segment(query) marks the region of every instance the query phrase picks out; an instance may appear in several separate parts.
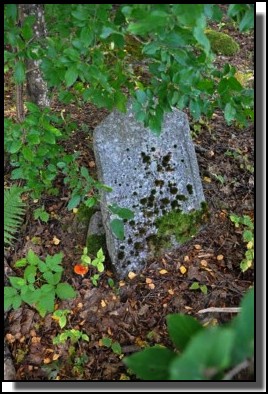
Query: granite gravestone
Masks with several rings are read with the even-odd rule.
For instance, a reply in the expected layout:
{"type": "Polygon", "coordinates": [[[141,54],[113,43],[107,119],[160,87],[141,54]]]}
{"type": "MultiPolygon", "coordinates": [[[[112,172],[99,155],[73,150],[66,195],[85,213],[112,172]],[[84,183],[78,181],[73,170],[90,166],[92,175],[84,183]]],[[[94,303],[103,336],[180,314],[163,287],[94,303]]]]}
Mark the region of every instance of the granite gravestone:
{"type": "Polygon", "coordinates": [[[183,112],[176,110],[165,115],[160,136],[155,135],[149,128],[145,128],[141,122],[137,122],[130,103],[127,113],[112,112],[94,131],[94,149],[99,181],[111,187],[113,191],[109,192],[103,191],[101,195],[101,209],[103,222],[106,234],[106,242],[112,263],[118,276],[122,278],[130,271],[140,271],[150,259],[177,248],[197,232],[205,216],[205,201],[195,152],[190,133],[187,117],[183,112]],[[111,229],[110,223],[117,216],[108,209],[108,205],[115,205],[132,210],[135,218],[124,222],[124,240],[118,240],[111,229]]]}

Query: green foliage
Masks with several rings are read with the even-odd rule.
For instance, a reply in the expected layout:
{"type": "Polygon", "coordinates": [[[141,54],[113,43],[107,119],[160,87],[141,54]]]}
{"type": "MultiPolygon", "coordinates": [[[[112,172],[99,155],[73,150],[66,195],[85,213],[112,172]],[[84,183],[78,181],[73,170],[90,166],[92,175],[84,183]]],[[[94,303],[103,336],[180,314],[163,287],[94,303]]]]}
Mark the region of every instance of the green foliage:
{"type": "Polygon", "coordinates": [[[191,290],[196,290],[200,289],[203,294],[206,295],[208,290],[207,291],[207,286],[205,285],[201,285],[197,282],[193,282],[189,288],[191,290]]]}
{"type": "Polygon", "coordinates": [[[236,228],[239,228],[241,224],[243,227],[243,239],[247,244],[246,246],[247,248],[244,259],[241,261],[240,266],[242,272],[244,272],[248,269],[251,268],[254,258],[254,225],[251,219],[248,215],[244,215],[241,217],[238,216],[233,214],[234,215],[230,215],[230,220],[234,223],[236,228]]]}
{"type": "Polygon", "coordinates": [[[67,318],[66,316],[71,313],[71,311],[67,309],[61,310],[60,308],[53,313],[52,318],[58,321],[60,328],[64,328],[67,323],[67,318]]]}
{"type": "Polygon", "coordinates": [[[9,189],[4,191],[4,244],[10,244],[14,238],[14,234],[18,231],[19,226],[20,226],[22,221],[22,217],[24,214],[24,208],[25,204],[21,201],[20,196],[22,192],[22,188],[17,187],[13,186],[9,189]]]}
{"type": "Polygon", "coordinates": [[[30,249],[27,256],[15,263],[15,268],[22,268],[26,267],[24,270],[23,278],[19,277],[9,277],[11,287],[4,287],[4,305],[5,311],[11,307],[14,309],[18,309],[23,301],[24,302],[35,307],[41,316],[44,317],[46,313],[54,311],[55,296],[63,300],[76,297],[76,293],[68,283],[60,283],[61,280],[63,269],[61,265],[63,254],[59,253],[52,256],[48,255],[44,262],[30,249]]]}
{"type": "Polygon", "coordinates": [[[80,340],[89,341],[89,337],[86,334],[79,330],[73,329],[69,329],[71,330],[66,330],[60,334],[53,338],[53,344],[56,345],[63,343],[64,343],[68,340],[70,340],[71,344],[75,344],[76,343],[80,340]]]}
{"type": "Polygon", "coordinates": [[[124,234],[124,223],[122,219],[127,220],[133,219],[134,217],[134,213],[130,209],[126,208],[119,207],[119,206],[115,204],[113,205],[109,205],[108,208],[113,214],[118,216],[121,219],[117,218],[113,219],[110,223],[111,229],[117,239],[124,240],[125,235],[124,234]]]}
{"type": "Polygon", "coordinates": [[[228,15],[238,23],[239,23],[239,31],[244,32],[254,28],[254,4],[230,4],[228,11],[228,15]]]}
{"type": "Polygon", "coordinates": [[[41,207],[34,210],[34,219],[39,219],[46,223],[48,222],[49,218],[49,214],[45,211],[44,206],[41,207]]]}
{"type": "Polygon", "coordinates": [[[108,348],[111,348],[114,353],[120,355],[122,354],[122,350],[120,345],[119,342],[115,341],[108,337],[103,337],[101,340],[102,345],[108,348]]]}
{"type": "MultiPolygon", "coordinates": [[[[103,262],[105,261],[105,256],[104,256],[102,248],[97,252],[97,254],[96,258],[92,260],[88,255],[88,250],[86,246],[83,250],[83,255],[82,253],[81,259],[82,265],[87,266],[91,266],[95,268],[100,273],[102,273],[104,270],[104,266],[103,262]]],[[[91,278],[93,285],[97,286],[100,275],[98,274],[94,274],[91,278]]]]}
{"type": "Polygon", "coordinates": [[[241,313],[228,324],[222,327],[216,327],[204,328],[192,317],[179,314],[167,315],[167,324],[170,337],[177,351],[175,352],[166,348],[155,346],[134,354],[124,359],[124,363],[142,380],[220,380],[224,378],[224,373],[229,369],[234,367],[248,358],[253,357],[254,353],[254,291],[252,288],[244,297],[241,304],[241,313]]]}

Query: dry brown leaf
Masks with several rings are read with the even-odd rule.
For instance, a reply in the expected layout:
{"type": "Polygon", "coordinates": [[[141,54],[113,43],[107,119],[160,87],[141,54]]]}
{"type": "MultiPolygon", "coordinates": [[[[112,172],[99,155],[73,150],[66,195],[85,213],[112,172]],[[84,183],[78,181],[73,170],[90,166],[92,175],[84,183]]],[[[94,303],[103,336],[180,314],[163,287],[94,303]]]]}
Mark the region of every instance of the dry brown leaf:
{"type": "Polygon", "coordinates": [[[7,341],[7,342],[11,344],[11,343],[15,342],[16,338],[11,334],[9,333],[7,333],[5,337],[7,341]]]}
{"type": "Polygon", "coordinates": [[[185,306],[183,307],[187,310],[192,310],[193,308],[189,306],[185,306]]]}
{"type": "Polygon", "coordinates": [[[172,289],[168,289],[168,293],[171,295],[174,295],[174,291],[172,289]]]}
{"type": "Polygon", "coordinates": [[[81,309],[83,306],[83,304],[81,302],[77,304],[77,308],[81,309]]]}
{"type": "Polygon", "coordinates": [[[50,358],[46,358],[43,360],[44,364],[47,364],[51,363],[52,360],[50,358]]]}
{"type": "Polygon", "coordinates": [[[39,337],[33,336],[31,342],[34,343],[40,343],[41,339],[41,337],[39,337]]]}
{"type": "Polygon", "coordinates": [[[135,278],[137,276],[134,272],[130,271],[128,274],[128,278],[131,280],[135,278]]]}
{"type": "Polygon", "coordinates": [[[189,256],[187,254],[184,258],[184,262],[189,262],[190,260],[189,256]]]}
{"type": "Polygon", "coordinates": [[[148,286],[150,289],[154,289],[155,287],[156,286],[152,283],[149,283],[148,286]]]}
{"type": "Polygon", "coordinates": [[[119,280],[119,286],[121,287],[125,286],[125,282],[121,280],[120,282],[119,280]]]}
{"type": "Polygon", "coordinates": [[[197,244],[195,246],[194,244],[194,248],[197,250],[200,250],[202,248],[201,245],[197,244]]]}
{"type": "Polygon", "coordinates": [[[222,255],[218,255],[217,258],[218,261],[220,261],[224,259],[224,256],[222,255]]]}
{"type": "Polygon", "coordinates": [[[201,260],[200,265],[204,267],[207,267],[207,263],[208,264],[206,260],[201,260]]]}
{"type": "Polygon", "coordinates": [[[151,284],[153,282],[151,278],[146,278],[146,282],[147,284],[151,284]]]}
{"type": "Polygon", "coordinates": [[[94,161],[90,161],[88,164],[90,168],[94,168],[95,166],[96,165],[94,161]]]}
{"type": "Polygon", "coordinates": [[[162,275],[163,275],[167,273],[168,273],[168,271],[164,269],[162,269],[158,272],[162,275]]]}

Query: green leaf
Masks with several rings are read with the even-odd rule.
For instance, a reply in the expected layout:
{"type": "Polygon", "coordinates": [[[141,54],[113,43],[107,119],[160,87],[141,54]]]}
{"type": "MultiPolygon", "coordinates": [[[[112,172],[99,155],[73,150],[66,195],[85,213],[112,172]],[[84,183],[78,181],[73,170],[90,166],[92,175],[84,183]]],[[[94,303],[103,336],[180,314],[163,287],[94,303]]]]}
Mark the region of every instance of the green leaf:
{"type": "Polygon", "coordinates": [[[13,287],[5,286],[4,289],[4,297],[13,297],[13,296],[18,294],[16,289],[13,287]]]}
{"type": "Polygon", "coordinates": [[[19,308],[21,305],[22,301],[21,296],[17,295],[17,296],[13,298],[13,307],[15,310],[19,308]]]}
{"type": "Polygon", "coordinates": [[[82,339],[88,342],[89,340],[89,336],[86,334],[82,334],[81,337],[82,339]]]}
{"type": "Polygon", "coordinates": [[[39,218],[46,223],[49,219],[49,215],[44,209],[44,207],[40,208],[38,208],[34,210],[34,219],[38,219],[39,218]]]}
{"type": "Polygon", "coordinates": [[[254,10],[248,10],[243,17],[239,25],[239,30],[242,32],[244,32],[250,29],[254,28],[254,10]]]}
{"type": "Polygon", "coordinates": [[[112,351],[116,354],[120,355],[122,352],[122,350],[120,344],[118,342],[114,342],[111,347],[112,351]]]}
{"type": "Polygon", "coordinates": [[[145,380],[168,380],[169,374],[169,366],[175,356],[175,353],[168,349],[155,346],[156,347],[149,348],[142,351],[134,354],[126,358],[122,361],[136,374],[138,378],[145,380]]]}
{"type": "Polygon", "coordinates": [[[230,366],[231,362],[231,354],[234,342],[234,331],[230,329],[217,327],[209,329],[202,330],[195,335],[189,343],[183,354],[171,362],[170,369],[170,380],[206,380],[213,379],[217,374],[230,366]]]}
{"type": "Polygon", "coordinates": [[[77,68],[73,66],[74,67],[71,67],[66,71],[65,76],[66,86],[69,87],[77,80],[78,76],[77,68]]]}
{"type": "Polygon", "coordinates": [[[55,311],[54,310],[55,293],[54,291],[50,291],[45,293],[45,296],[41,297],[40,298],[36,304],[36,308],[42,317],[44,317],[46,313],[51,312],[55,311]]]}
{"type": "Polygon", "coordinates": [[[89,208],[93,207],[97,202],[97,199],[94,197],[90,197],[90,198],[84,201],[84,204],[89,208]]]}
{"type": "Polygon", "coordinates": [[[229,126],[231,122],[231,121],[235,119],[236,113],[236,109],[230,104],[232,103],[227,103],[224,110],[224,116],[226,121],[229,126]]]}
{"type": "Polygon", "coordinates": [[[10,275],[9,280],[12,286],[16,289],[21,289],[22,286],[26,285],[26,283],[25,279],[19,277],[15,277],[11,276],[10,275]]]}
{"type": "Polygon", "coordinates": [[[134,217],[134,212],[127,208],[122,208],[115,204],[114,205],[110,205],[109,208],[112,213],[117,214],[120,218],[125,219],[133,219],[134,217]]]}
{"type": "Polygon", "coordinates": [[[19,151],[22,146],[22,144],[21,140],[17,139],[19,140],[12,141],[11,145],[9,146],[8,151],[9,153],[13,154],[19,151]]]}
{"type": "Polygon", "coordinates": [[[59,322],[60,328],[64,328],[67,322],[66,316],[61,316],[59,320],[59,322]]]}
{"type": "Polygon", "coordinates": [[[56,272],[54,275],[52,272],[48,271],[49,272],[44,272],[43,277],[50,285],[54,285],[58,284],[61,278],[62,274],[62,272],[56,272]]]}
{"type": "Polygon", "coordinates": [[[208,54],[209,54],[210,50],[210,42],[206,35],[205,34],[203,28],[200,26],[195,26],[193,30],[193,34],[197,41],[203,48],[205,53],[208,54]]]}
{"type": "Polygon", "coordinates": [[[168,331],[170,337],[177,349],[183,351],[186,347],[191,338],[199,331],[203,329],[202,325],[195,319],[193,317],[181,314],[170,314],[166,316],[168,331]]]}
{"type": "Polygon", "coordinates": [[[81,196],[79,195],[74,195],[70,200],[67,206],[68,210],[70,210],[78,206],[81,200],[81,196]]]}
{"type": "Polygon", "coordinates": [[[48,271],[49,269],[49,267],[44,262],[40,260],[38,263],[38,267],[41,273],[42,271],[42,273],[48,271]]]}
{"type": "Polygon", "coordinates": [[[99,262],[97,264],[97,268],[99,272],[103,272],[104,271],[104,267],[103,263],[99,262]]]}
{"type": "Polygon", "coordinates": [[[28,146],[24,146],[22,149],[22,153],[25,159],[29,161],[33,161],[34,159],[34,155],[32,149],[31,150],[28,146]]]}
{"type": "Polygon", "coordinates": [[[254,239],[253,234],[251,230],[245,230],[243,233],[243,239],[245,242],[249,242],[253,240],[254,239]]]}
{"type": "Polygon", "coordinates": [[[11,18],[15,23],[17,16],[17,5],[15,4],[5,4],[5,14],[7,18],[11,18]]]}
{"type": "Polygon", "coordinates": [[[15,266],[17,268],[25,267],[28,263],[26,258],[23,258],[19,260],[15,263],[14,267],[15,266]]]}
{"type": "Polygon", "coordinates": [[[137,101],[141,104],[145,104],[147,100],[147,96],[145,92],[142,90],[137,90],[136,93],[137,101]]]}
{"type": "Polygon", "coordinates": [[[14,76],[15,82],[16,84],[20,84],[24,82],[25,78],[25,66],[23,62],[22,61],[18,61],[15,63],[14,72],[14,76]]]}
{"type": "Polygon", "coordinates": [[[76,297],[76,293],[72,287],[72,286],[67,283],[59,283],[56,288],[56,293],[58,297],[62,300],[68,299],[70,298],[74,298],[76,297]]]}
{"type": "Polygon", "coordinates": [[[103,346],[110,347],[111,347],[112,343],[112,339],[111,339],[107,337],[103,337],[101,340],[101,341],[103,345],[103,346]]]}
{"type": "Polygon", "coordinates": [[[160,30],[160,28],[166,26],[168,22],[168,18],[169,16],[166,12],[158,10],[150,12],[145,18],[140,18],[140,21],[135,23],[130,23],[127,29],[129,32],[135,35],[141,35],[145,34],[149,32],[160,30]]]}
{"type": "Polygon", "coordinates": [[[198,282],[193,282],[189,289],[192,290],[200,289],[198,288],[200,287],[198,282]]]}
{"type": "Polygon", "coordinates": [[[251,230],[252,229],[254,228],[254,225],[251,219],[248,215],[244,215],[242,220],[244,225],[248,226],[251,230]]]}
{"type": "Polygon", "coordinates": [[[102,32],[100,35],[101,38],[105,39],[111,35],[111,34],[116,33],[118,32],[113,29],[109,27],[103,27],[102,32]]]}
{"type": "Polygon", "coordinates": [[[40,293],[35,291],[32,291],[28,289],[25,293],[21,295],[22,300],[30,305],[32,305],[39,301],[40,295],[40,293]]]}
{"type": "Polygon", "coordinates": [[[200,289],[202,293],[206,295],[208,291],[207,286],[205,285],[200,285],[200,289]]]}
{"type": "Polygon", "coordinates": [[[35,278],[37,269],[35,266],[31,265],[27,267],[26,268],[24,272],[24,279],[28,281],[29,283],[33,283],[35,282],[35,278]]]}
{"type": "Polygon", "coordinates": [[[124,240],[124,224],[122,220],[118,219],[113,219],[110,223],[110,224],[112,231],[116,237],[120,240],[124,240]]]}
{"type": "Polygon", "coordinates": [[[41,260],[39,258],[33,251],[33,250],[30,249],[27,254],[26,258],[30,265],[38,265],[41,260]]]}

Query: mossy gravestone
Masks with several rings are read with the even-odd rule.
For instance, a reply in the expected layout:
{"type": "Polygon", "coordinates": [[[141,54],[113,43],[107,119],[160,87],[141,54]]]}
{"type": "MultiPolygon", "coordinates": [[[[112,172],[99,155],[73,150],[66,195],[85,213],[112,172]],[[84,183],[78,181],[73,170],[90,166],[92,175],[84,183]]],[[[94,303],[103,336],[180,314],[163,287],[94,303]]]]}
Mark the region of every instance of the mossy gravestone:
{"type": "Polygon", "coordinates": [[[119,277],[123,278],[130,271],[140,271],[150,259],[157,257],[165,252],[169,252],[194,236],[204,221],[206,214],[205,201],[196,156],[191,138],[187,117],[183,112],[176,110],[165,115],[160,136],[155,135],[149,128],[144,128],[143,124],[136,121],[135,116],[129,103],[128,112],[124,114],[114,111],[94,130],[94,149],[99,181],[111,187],[111,192],[103,191],[101,197],[101,207],[103,222],[106,234],[106,242],[112,263],[119,277]],[[107,207],[112,205],[133,210],[134,218],[124,221],[124,239],[118,239],[114,234],[111,228],[111,221],[119,217],[110,211],[107,207]]]}

